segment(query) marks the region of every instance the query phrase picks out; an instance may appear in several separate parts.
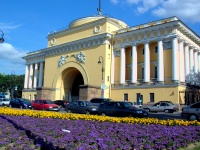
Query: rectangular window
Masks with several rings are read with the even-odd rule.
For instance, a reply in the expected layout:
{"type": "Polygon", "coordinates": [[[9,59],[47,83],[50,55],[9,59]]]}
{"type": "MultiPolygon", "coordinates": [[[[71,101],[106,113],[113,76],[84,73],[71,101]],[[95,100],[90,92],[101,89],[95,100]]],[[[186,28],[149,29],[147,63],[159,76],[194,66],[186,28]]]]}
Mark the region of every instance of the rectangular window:
{"type": "Polygon", "coordinates": [[[144,51],[144,47],[142,50],[142,51],[143,56],[145,52],[144,51]]]}
{"type": "Polygon", "coordinates": [[[128,101],[128,94],[126,92],[124,95],[124,101],[128,101]]]}
{"type": "Polygon", "coordinates": [[[150,102],[154,102],[154,93],[150,93],[150,102]]]}
{"type": "Polygon", "coordinates": [[[142,93],[136,93],[137,104],[140,105],[144,104],[143,103],[143,95],[140,94],[142,93]]]}
{"type": "Polygon", "coordinates": [[[157,67],[156,65],[154,70],[155,78],[157,78],[157,67]]]}
{"type": "Polygon", "coordinates": [[[155,46],[154,51],[156,54],[158,51],[158,46],[155,46]]]}
{"type": "Polygon", "coordinates": [[[144,68],[142,68],[142,79],[144,79],[144,68]]]}

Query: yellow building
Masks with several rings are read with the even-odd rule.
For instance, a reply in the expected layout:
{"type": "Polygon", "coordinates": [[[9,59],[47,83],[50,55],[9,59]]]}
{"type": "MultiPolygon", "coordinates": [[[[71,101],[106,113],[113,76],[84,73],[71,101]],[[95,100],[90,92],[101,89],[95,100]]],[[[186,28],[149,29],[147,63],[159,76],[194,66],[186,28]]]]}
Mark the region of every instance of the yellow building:
{"type": "Polygon", "coordinates": [[[114,100],[123,100],[127,99],[134,102],[142,100],[142,103],[155,102],[162,100],[168,100],[177,103],[184,104],[185,100],[185,95],[186,83],[191,81],[186,78],[192,71],[197,72],[200,70],[200,37],[196,34],[181,21],[176,17],[172,17],[136,26],[130,27],[124,22],[117,19],[99,15],[95,16],[82,18],[71,22],[69,28],[48,34],[48,47],[43,49],[28,53],[22,58],[26,60],[26,69],[24,87],[22,96],[31,100],[38,98],[42,99],[61,100],[73,101],[78,99],[85,100],[89,100],[94,97],[103,97],[110,98],[114,100]]]}

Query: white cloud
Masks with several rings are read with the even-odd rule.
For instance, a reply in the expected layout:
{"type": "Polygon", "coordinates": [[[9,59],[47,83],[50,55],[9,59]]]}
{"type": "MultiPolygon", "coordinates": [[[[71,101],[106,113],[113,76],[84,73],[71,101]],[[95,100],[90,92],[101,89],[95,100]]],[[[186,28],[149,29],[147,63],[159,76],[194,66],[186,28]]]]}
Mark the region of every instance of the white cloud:
{"type": "Polygon", "coordinates": [[[5,32],[15,29],[20,27],[22,25],[16,25],[12,23],[4,23],[0,22],[0,29],[5,32]]]}
{"type": "Polygon", "coordinates": [[[155,16],[161,17],[165,18],[166,17],[176,16],[182,20],[189,22],[194,22],[192,23],[200,22],[200,0],[120,0],[122,1],[117,0],[110,0],[114,2],[115,1],[117,1],[114,3],[118,4],[122,3],[131,6],[133,6],[136,11],[137,14],[141,14],[149,12],[155,16]]]}
{"type": "Polygon", "coordinates": [[[163,3],[164,0],[146,0],[142,1],[142,4],[137,7],[138,14],[139,13],[144,13],[151,9],[156,7],[160,4],[163,3]]]}
{"type": "Polygon", "coordinates": [[[118,4],[120,2],[117,0],[111,0],[111,3],[118,4]]]}
{"type": "Polygon", "coordinates": [[[188,21],[195,23],[196,22],[200,22],[200,1],[198,0],[170,0],[166,1],[161,5],[162,6],[153,10],[153,14],[160,17],[176,16],[183,20],[188,21]]]}
{"type": "Polygon", "coordinates": [[[0,62],[1,66],[0,71],[2,73],[9,74],[13,71],[17,73],[15,74],[24,74],[25,66],[25,60],[22,59],[22,57],[26,55],[27,52],[22,50],[17,49],[10,44],[6,43],[2,43],[1,45],[0,43],[0,62]]]}
{"type": "Polygon", "coordinates": [[[129,4],[137,4],[142,0],[124,0],[129,4]]]}

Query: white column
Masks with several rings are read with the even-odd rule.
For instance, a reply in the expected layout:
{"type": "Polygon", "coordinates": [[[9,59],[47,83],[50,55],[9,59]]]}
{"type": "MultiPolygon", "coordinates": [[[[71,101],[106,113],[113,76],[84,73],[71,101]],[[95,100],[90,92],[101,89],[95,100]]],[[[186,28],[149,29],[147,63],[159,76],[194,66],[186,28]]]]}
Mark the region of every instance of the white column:
{"type": "Polygon", "coordinates": [[[43,68],[44,70],[43,65],[44,65],[43,62],[40,62],[39,76],[39,82],[38,87],[42,87],[43,79],[43,68]]]}
{"type": "Polygon", "coordinates": [[[131,83],[133,84],[137,84],[137,48],[135,43],[133,46],[132,44],[132,57],[131,70],[132,68],[131,73],[131,83]]]}
{"type": "Polygon", "coordinates": [[[185,49],[185,76],[189,75],[190,70],[189,63],[189,46],[190,45],[186,44],[185,49]]]}
{"type": "Polygon", "coordinates": [[[144,82],[146,83],[150,82],[150,57],[149,44],[147,41],[144,46],[144,82]]]}
{"type": "Polygon", "coordinates": [[[159,40],[158,43],[158,59],[157,57],[158,61],[158,65],[157,78],[158,76],[157,80],[158,82],[163,83],[164,83],[164,66],[163,51],[163,44],[162,40],[159,40]]]}
{"type": "Polygon", "coordinates": [[[112,58],[111,71],[111,84],[114,85],[114,81],[115,67],[115,61],[114,52],[116,51],[112,50],[112,58]]]}
{"type": "Polygon", "coordinates": [[[180,63],[179,64],[180,68],[179,66],[180,70],[179,69],[180,76],[180,82],[184,83],[185,81],[185,63],[184,54],[183,41],[180,41],[179,45],[180,57],[180,63]]]}
{"type": "Polygon", "coordinates": [[[26,65],[25,76],[24,83],[24,87],[25,89],[28,88],[28,84],[29,72],[29,67],[30,66],[26,65]]]}
{"type": "Polygon", "coordinates": [[[33,87],[36,88],[37,87],[38,73],[38,64],[36,62],[34,70],[34,82],[33,87]]]}
{"type": "Polygon", "coordinates": [[[125,84],[125,48],[123,47],[121,48],[120,59],[120,83],[121,85],[125,84]]]}
{"type": "Polygon", "coordinates": [[[179,73],[178,66],[179,68],[178,63],[178,40],[176,36],[172,41],[172,81],[177,82],[178,82],[179,78],[179,73]]]}
{"type": "Polygon", "coordinates": [[[200,52],[198,52],[198,72],[200,72],[200,52]]]}
{"type": "Polygon", "coordinates": [[[30,68],[29,79],[29,88],[32,88],[33,82],[32,84],[33,80],[33,64],[30,64],[30,68]]]}
{"type": "Polygon", "coordinates": [[[194,69],[195,73],[198,73],[198,51],[196,50],[194,50],[194,69]]]}
{"type": "Polygon", "coordinates": [[[192,47],[190,50],[190,74],[193,70],[194,72],[194,51],[192,47]]]}

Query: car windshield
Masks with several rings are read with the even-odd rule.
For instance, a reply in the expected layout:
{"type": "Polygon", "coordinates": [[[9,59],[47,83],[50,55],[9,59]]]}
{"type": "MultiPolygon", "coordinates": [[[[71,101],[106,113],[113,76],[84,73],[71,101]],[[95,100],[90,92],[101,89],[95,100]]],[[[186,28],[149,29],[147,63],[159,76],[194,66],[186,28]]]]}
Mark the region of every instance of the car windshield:
{"type": "Polygon", "coordinates": [[[126,103],[125,101],[124,106],[128,108],[129,107],[131,107],[131,104],[127,102],[126,103]]]}
{"type": "Polygon", "coordinates": [[[119,107],[123,107],[127,108],[131,107],[131,104],[128,102],[121,102],[117,103],[118,108],[119,107]]]}
{"type": "Polygon", "coordinates": [[[19,99],[20,102],[31,102],[29,100],[25,99],[19,99]]]}
{"type": "Polygon", "coordinates": [[[44,104],[52,104],[54,103],[50,100],[44,100],[44,104]]]}

